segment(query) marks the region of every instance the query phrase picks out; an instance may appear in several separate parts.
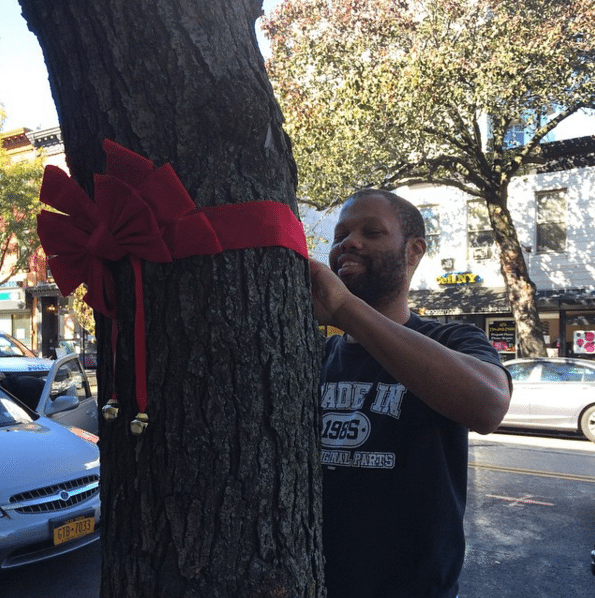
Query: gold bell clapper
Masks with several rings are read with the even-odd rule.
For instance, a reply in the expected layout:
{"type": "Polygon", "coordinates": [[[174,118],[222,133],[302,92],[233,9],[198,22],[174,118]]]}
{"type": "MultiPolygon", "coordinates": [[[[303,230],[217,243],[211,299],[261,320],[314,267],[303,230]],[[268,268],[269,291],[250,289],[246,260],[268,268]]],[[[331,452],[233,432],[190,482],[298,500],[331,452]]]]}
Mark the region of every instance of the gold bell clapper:
{"type": "Polygon", "coordinates": [[[149,419],[147,413],[138,413],[135,419],[131,422],[130,427],[132,434],[139,436],[145,431],[148,425],[149,419]]]}
{"type": "Polygon", "coordinates": [[[117,401],[111,399],[102,407],[102,413],[104,420],[110,422],[114,420],[118,417],[119,411],[119,405],[117,401]]]}

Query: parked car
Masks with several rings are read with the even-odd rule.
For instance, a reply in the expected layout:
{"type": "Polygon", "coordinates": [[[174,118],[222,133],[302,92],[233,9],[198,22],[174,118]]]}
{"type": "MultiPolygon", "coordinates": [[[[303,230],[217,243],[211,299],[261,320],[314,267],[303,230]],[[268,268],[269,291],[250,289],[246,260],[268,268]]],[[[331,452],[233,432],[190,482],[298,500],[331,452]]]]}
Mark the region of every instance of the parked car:
{"type": "Polygon", "coordinates": [[[97,341],[93,335],[86,335],[86,337],[83,346],[80,342],[61,340],[56,351],[57,355],[60,356],[66,353],[76,353],[78,356],[85,369],[97,369],[97,341]]]}
{"type": "Polygon", "coordinates": [[[36,357],[34,353],[22,343],[13,337],[6,333],[0,332],[0,357],[9,356],[21,356],[34,358],[36,357]]]}
{"type": "Polygon", "coordinates": [[[72,425],[88,431],[94,434],[98,433],[97,397],[92,395],[88,377],[76,354],[68,354],[56,360],[38,358],[23,345],[8,335],[0,333],[0,387],[18,399],[33,411],[66,425],[72,425]]]}
{"type": "Polygon", "coordinates": [[[7,569],[40,561],[77,549],[97,540],[100,532],[99,472],[99,453],[96,436],[76,428],[68,428],[38,414],[0,390],[0,452],[1,456],[0,479],[0,570],[7,569]]]}
{"type": "Polygon", "coordinates": [[[510,407],[501,426],[581,432],[590,440],[595,442],[595,361],[570,358],[539,358],[535,359],[518,359],[504,362],[513,379],[513,392],[510,407]]]}

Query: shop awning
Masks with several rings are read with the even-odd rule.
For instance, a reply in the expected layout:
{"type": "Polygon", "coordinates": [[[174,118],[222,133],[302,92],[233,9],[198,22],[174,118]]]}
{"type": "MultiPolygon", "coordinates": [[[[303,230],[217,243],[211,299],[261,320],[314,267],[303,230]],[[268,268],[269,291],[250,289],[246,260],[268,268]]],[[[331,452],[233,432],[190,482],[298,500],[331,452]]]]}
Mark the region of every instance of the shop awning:
{"type": "Polygon", "coordinates": [[[470,314],[481,314],[510,313],[510,306],[504,289],[489,288],[467,285],[461,285],[444,288],[440,290],[411,290],[409,297],[409,307],[420,315],[435,316],[470,314]]]}
{"type": "Polygon", "coordinates": [[[564,290],[547,290],[537,291],[536,296],[538,308],[545,310],[572,310],[595,309],[595,290],[583,289],[568,289],[564,290]]]}
{"type": "Polygon", "coordinates": [[[26,287],[26,292],[30,294],[35,297],[62,297],[57,285],[54,283],[38,283],[31,287],[26,287]]]}
{"type": "MultiPolygon", "coordinates": [[[[492,314],[499,313],[508,314],[511,310],[504,288],[490,288],[467,285],[459,285],[437,290],[411,290],[409,298],[409,307],[414,311],[426,316],[436,316],[470,314],[492,314]]],[[[537,291],[536,296],[538,311],[581,310],[595,309],[595,290],[574,289],[564,290],[545,290],[537,291]]]]}

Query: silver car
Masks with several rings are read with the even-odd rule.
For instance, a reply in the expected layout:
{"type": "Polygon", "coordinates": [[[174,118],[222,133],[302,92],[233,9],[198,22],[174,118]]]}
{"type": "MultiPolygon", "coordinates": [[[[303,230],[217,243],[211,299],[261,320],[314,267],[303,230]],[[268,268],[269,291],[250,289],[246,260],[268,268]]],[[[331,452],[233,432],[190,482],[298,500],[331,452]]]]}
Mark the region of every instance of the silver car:
{"type": "Polygon", "coordinates": [[[0,570],[37,562],[74,550],[99,539],[100,517],[99,486],[99,455],[96,436],[79,429],[70,429],[47,418],[39,416],[0,390],[0,526],[0,570]]]}
{"type": "Polygon", "coordinates": [[[504,363],[513,378],[513,392],[509,410],[501,425],[505,427],[516,427],[581,432],[590,440],[595,442],[595,362],[587,360],[568,358],[513,359],[504,363]]]}
{"type": "Polygon", "coordinates": [[[9,352],[4,343],[5,335],[0,335],[0,388],[17,398],[28,407],[41,415],[51,418],[65,425],[72,425],[88,431],[94,434],[98,434],[98,421],[97,398],[91,394],[89,381],[78,357],[74,354],[68,354],[56,360],[38,358],[27,353],[17,354],[12,346],[9,352]]]}

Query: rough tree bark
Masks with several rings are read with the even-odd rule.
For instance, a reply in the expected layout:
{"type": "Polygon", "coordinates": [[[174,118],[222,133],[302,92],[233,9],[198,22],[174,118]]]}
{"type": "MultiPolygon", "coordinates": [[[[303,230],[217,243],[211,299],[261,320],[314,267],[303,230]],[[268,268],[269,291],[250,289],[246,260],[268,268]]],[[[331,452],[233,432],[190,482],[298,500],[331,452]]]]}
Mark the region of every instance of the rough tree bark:
{"type": "MultiPolygon", "coordinates": [[[[116,381],[121,407],[119,419],[101,426],[102,490],[102,598],[170,596],[184,598],[318,597],[323,595],[319,524],[320,498],[316,392],[320,346],[312,316],[306,261],[284,248],[224,252],[214,257],[193,257],[165,265],[143,264],[144,296],[146,314],[149,427],[141,437],[131,436],[128,423],[135,417],[133,335],[134,302],[130,267],[126,261],[116,264],[120,337],[117,350],[116,381]]],[[[61,124],[70,173],[91,194],[93,173],[105,169],[101,141],[107,137],[160,164],[170,162],[198,206],[264,200],[286,202],[295,210],[296,174],[290,148],[256,42],[254,24],[261,10],[258,0],[22,0],[23,14],[42,47],[61,124]]],[[[110,392],[109,321],[100,322],[100,404],[105,404],[110,392]]]]}
{"type": "Polygon", "coordinates": [[[514,223],[507,206],[507,187],[499,193],[494,192],[487,200],[488,211],[496,242],[500,251],[500,265],[517,331],[518,351],[519,357],[537,357],[547,355],[539,316],[536,305],[535,296],[536,288],[530,277],[526,262],[523,255],[514,223]]]}

